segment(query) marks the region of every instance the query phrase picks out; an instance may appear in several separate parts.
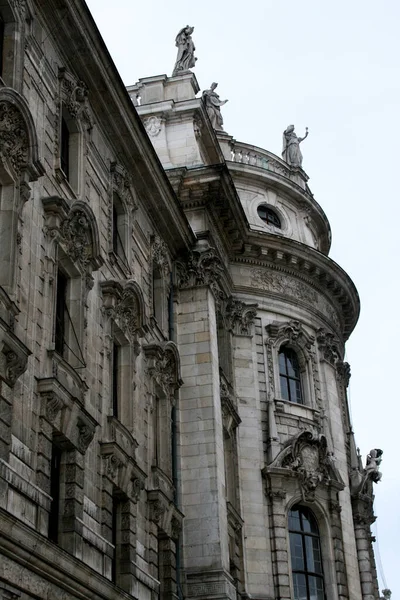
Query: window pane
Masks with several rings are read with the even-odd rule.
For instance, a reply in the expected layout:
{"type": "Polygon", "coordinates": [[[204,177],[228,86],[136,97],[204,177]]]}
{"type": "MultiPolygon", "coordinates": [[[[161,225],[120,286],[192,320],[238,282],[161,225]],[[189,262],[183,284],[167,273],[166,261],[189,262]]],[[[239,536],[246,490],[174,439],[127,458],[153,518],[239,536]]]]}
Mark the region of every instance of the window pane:
{"type": "Polygon", "coordinates": [[[322,574],[322,568],[321,557],[318,538],[313,537],[309,536],[305,536],[306,557],[307,565],[307,571],[319,574],[322,574]]]}
{"type": "Polygon", "coordinates": [[[302,526],[303,531],[309,533],[313,533],[319,535],[318,527],[315,519],[311,511],[305,508],[300,509],[301,514],[302,526]]]}
{"type": "Polygon", "coordinates": [[[301,387],[300,381],[296,381],[296,401],[299,403],[303,403],[301,387]]]}
{"type": "Polygon", "coordinates": [[[299,378],[299,367],[297,358],[294,352],[291,351],[290,354],[288,351],[287,355],[288,375],[295,378],[299,378]]]}
{"type": "Polygon", "coordinates": [[[285,354],[284,352],[280,352],[279,355],[279,368],[280,374],[285,375],[287,374],[286,367],[285,354]]]}
{"type": "Polygon", "coordinates": [[[296,531],[301,531],[300,518],[299,510],[294,509],[289,512],[289,530],[296,531]]]}
{"type": "Polygon", "coordinates": [[[303,553],[303,549],[302,538],[301,534],[294,533],[290,533],[290,544],[291,558],[292,570],[295,571],[299,570],[303,571],[305,570],[305,566],[303,553]]]}
{"type": "Polygon", "coordinates": [[[307,600],[306,576],[298,573],[294,573],[293,576],[294,598],[294,600],[307,600]]]}
{"type": "Polygon", "coordinates": [[[298,401],[297,396],[297,383],[295,380],[291,379],[289,379],[290,393],[290,399],[292,402],[296,402],[298,401]]]}
{"type": "Polygon", "coordinates": [[[324,595],[323,582],[322,578],[318,577],[309,576],[308,579],[310,595],[310,600],[324,600],[324,595]]]}
{"type": "Polygon", "coordinates": [[[281,395],[283,399],[288,400],[289,400],[288,381],[285,377],[281,376],[280,379],[281,395]]]}

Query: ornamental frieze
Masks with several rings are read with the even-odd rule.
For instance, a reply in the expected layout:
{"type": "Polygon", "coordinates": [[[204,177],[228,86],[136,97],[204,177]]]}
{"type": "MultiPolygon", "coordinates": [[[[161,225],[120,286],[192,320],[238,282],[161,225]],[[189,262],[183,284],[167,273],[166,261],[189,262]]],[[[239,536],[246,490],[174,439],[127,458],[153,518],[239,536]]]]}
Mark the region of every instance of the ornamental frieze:
{"type": "Polygon", "coordinates": [[[263,268],[252,269],[250,273],[250,284],[252,288],[279,294],[286,297],[288,296],[305,302],[311,305],[321,312],[329,321],[336,330],[341,331],[341,325],[337,314],[335,310],[328,300],[306,283],[293,277],[288,274],[269,270],[263,268]]]}

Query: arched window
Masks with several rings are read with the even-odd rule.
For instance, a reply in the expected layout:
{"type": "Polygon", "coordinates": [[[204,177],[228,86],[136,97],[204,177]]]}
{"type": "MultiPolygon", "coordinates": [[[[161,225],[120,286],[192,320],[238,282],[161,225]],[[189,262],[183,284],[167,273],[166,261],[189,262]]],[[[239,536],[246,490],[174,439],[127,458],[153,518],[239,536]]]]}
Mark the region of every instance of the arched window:
{"type": "Polygon", "coordinates": [[[296,352],[287,346],[282,346],[279,352],[279,370],[281,395],[284,400],[304,404],[301,382],[300,371],[300,366],[296,352]]]}
{"type": "Polygon", "coordinates": [[[319,532],[316,520],[312,512],[307,507],[296,505],[289,512],[288,520],[293,588],[294,595],[293,596],[294,600],[324,600],[325,596],[324,591],[324,584],[319,532]]]}
{"type": "Polygon", "coordinates": [[[268,207],[264,205],[260,205],[257,209],[258,214],[261,219],[266,223],[270,225],[272,225],[278,228],[281,228],[281,222],[278,216],[273,210],[268,207]]]}

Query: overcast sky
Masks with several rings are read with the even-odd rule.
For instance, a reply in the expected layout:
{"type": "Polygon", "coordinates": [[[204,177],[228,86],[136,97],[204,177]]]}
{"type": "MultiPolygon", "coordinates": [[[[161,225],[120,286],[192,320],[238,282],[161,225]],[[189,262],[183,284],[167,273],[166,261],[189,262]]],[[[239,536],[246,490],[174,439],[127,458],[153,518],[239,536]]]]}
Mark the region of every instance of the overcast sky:
{"type": "Polygon", "coordinates": [[[240,141],[260,146],[280,155],[283,129],[293,122],[300,136],[307,125],[311,135],[302,143],[303,166],[310,178],[309,186],[331,222],[333,241],[330,256],[344,268],[357,286],[361,299],[361,318],[347,345],[347,359],[351,365],[350,401],[356,439],[364,458],[371,448],[383,448],[382,481],[376,487],[375,511],[379,518],[372,531],[378,538],[384,574],[394,600],[400,600],[399,554],[400,524],[398,501],[400,497],[399,462],[400,414],[398,348],[400,332],[398,258],[400,203],[397,175],[400,167],[400,66],[400,3],[395,0],[339,0],[328,2],[319,0],[287,1],[257,0],[203,0],[199,2],[184,0],[113,0],[111,9],[109,0],[88,0],[88,4],[125,84],[133,84],[141,77],[163,74],[171,75],[176,56],[175,35],[186,24],[196,26],[193,35],[198,61],[194,70],[201,89],[207,89],[212,81],[219,82],[218,93],[230,101],[222,109],[226,131],[240,141]]]}

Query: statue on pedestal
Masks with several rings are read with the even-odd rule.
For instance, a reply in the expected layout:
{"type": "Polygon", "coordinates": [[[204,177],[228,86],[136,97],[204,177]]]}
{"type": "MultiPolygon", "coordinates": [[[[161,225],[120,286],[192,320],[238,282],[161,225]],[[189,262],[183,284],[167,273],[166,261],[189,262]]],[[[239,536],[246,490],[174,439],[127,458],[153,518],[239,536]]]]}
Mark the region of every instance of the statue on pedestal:
{"type": "Polygon", "coordinates": [[[187,26],[180,30],[176,37],[175,45],[178,47],[178,53],[172,76],[176,76],[182,73],[189,71],[190,68],[194,67],[197,59],[194,55],[195,47],[191,35],[194,31],[194,27],[187,26]]]}
{"type": "Polygon", "coordinates": [[[297,137],[297,136],[294,130],[294,125],[289,125],[283,134],[283,144],[282,155],[283,159],[287,162],[289,166],[294,167],[302,167],[302,154],[300,150],[300,144],[308,135],[308,130],[307,126],[304,138],[297,137]]]}
{"type": "Polygon", "coordinates": [[[212,125],[215,130],[223,131],[223,119],[221,114],[220,107],[227,103],[228,100],[221,101],[218,94],[214,91],[218,84],[214,81],[211,85],[210,89],[203,91],[202,96],[209,117],[212,125]]]}

